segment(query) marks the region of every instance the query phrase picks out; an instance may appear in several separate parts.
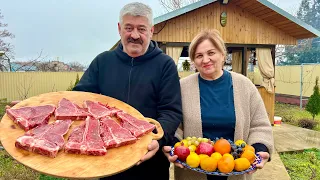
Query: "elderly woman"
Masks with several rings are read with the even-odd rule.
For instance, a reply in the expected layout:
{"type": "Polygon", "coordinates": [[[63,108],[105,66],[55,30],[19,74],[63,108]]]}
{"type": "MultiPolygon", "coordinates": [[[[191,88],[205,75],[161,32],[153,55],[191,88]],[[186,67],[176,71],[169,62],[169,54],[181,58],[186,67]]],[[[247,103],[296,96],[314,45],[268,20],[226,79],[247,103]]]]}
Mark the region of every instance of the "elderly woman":
{"type": "MultiPolygon", "coordinates": [[[[223,66],[226,55],[226,48],[223,40],[217,30],[205,30],[198,34],[191,43],[189,49],[189,56],[199,73],[196,73],[180,80],[182,97],[183,123],[183,130],[181,136],[184,138],[190,136],[203,137],[213,139],[217,137],[223,137],[234,141],[241,139],[253,146],[258,154],[262,157],[262,162],[256,168],[262,168],[269,159],[273,149],[273,142],[272,129],[261,97],[258,91],[252,82],[243,75],[223,70],[223,66]]],[[[206,179],[252,179],[252,173],[243,175],[226,177],[222,176],[209,176],[189,170],[185,170],[175,167],[175,179],[187,180],[191,180],[195,179],[199,180],[206,179]]],[[[170,162],[176,162],[177,156],[170,156],[168,153],[172,148],[166,145],[163,149],[170,162]]],[[[178,167],[183,165],[175,163],[178,167]]]]}

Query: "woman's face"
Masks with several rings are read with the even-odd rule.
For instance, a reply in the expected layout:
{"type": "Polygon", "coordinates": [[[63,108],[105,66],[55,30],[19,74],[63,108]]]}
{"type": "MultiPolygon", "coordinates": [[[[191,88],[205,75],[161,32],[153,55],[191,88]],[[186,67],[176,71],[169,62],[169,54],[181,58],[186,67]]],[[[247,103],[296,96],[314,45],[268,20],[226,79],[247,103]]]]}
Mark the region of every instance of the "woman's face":
{"type": "Polygon", "coordinates": [[[196,49],[195,53],[194,62],[196,68],[199,72],[202,77],[209,80],[216,79],[217,76],[220,77],[219,75],[222,75],[222,71],[224,59],[224,55],[212,44],[210,40],[207,39],[200,43],[196,49]]]}

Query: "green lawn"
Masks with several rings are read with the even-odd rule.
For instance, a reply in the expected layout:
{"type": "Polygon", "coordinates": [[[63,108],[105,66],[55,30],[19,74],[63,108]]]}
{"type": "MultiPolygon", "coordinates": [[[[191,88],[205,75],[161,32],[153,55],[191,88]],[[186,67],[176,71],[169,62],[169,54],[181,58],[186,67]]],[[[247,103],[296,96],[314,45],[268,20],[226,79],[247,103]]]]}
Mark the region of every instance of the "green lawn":
{"type": "Polygon", "coordinates": [[[5,109],[6,103],[0,103],[0,121],[2,117],[5,113],[5,109]]]}
{"type": "Polygon", "coordinates": [[[319,180],[320,178],[320,150],[318,149],[308,149],[303,152],[283,153],[280,154],[280,157],[286,168],[292,180],[303,180],[301,179],[319,180]]]}
{"type": "MultiPolygon", "coordinates": [[[[312,117],[310,113],[303,109],[301,111],[299,106],[292,105],[280,103],[276,102],[278,103],[275,103],[275,116],[279,116],[282,117],[282,121],[286,123],[294,125],[298,125],[298,121],[301,119],[312,119],[312,117]]],[[[315,117],[315,121],[319,123],[318,124],[313,130],[315,130],[320,131],[320,115],[319,115],[315,117]]]]}

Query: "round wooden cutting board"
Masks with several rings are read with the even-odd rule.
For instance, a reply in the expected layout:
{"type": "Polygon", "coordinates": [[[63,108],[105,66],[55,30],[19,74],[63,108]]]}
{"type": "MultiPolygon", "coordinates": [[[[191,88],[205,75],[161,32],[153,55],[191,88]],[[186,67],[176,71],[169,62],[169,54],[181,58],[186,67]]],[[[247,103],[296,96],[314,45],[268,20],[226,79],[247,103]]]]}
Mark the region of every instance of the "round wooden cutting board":
{"type": "MultiPolygon", "coordinates": [[[[143,136],[133,144],[107,150],[107,154],[103,156],[94,156],[84,155],[68,154],[61,150],[58,154],[56,158],[51,158],[23,150],[15,147],[15,142],[18,137],[26,133],[5,114],[0,123],[0,139],[3,146],[8,153],[16,160],[24,165],[42,173],[58,177],[75,178],[95,178],[113,175],[126,170],[135,165],[147,152],[147,146],[153,139],[158,140],[163,136],[163,131],[160,124],[155,120],[145,117],[134,108],[123,102],[113,98],[97,94],[85,92],[65,91],[42,94],[38,96],[32,97],[17,104],[12,108],[18,108],[26,106],[35,106],[49,104],[57,105],[61,98],[66,98],[82,107],[84,100],[98,101],[105,104],[116,107],[128,113],[137,118],[151,122],[157,126],[157,134],[149,133],[143,136]]],[[[74,128],[84,121],[74,121],[64,139],[67,140],[73,128],[74,128]]],[[[52,116],[49,122],[50,123],[54,121],[54,117],[52,116]]]]}

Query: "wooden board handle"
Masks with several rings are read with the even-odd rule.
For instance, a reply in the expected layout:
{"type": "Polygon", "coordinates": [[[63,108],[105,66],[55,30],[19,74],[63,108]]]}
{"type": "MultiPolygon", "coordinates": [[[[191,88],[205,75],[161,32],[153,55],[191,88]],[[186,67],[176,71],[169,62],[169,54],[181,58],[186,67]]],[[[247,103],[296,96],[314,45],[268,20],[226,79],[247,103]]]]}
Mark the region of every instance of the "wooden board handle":
{"type": "Polygon", "coordinates": [[[154,140],[158,140],[162,138],[164,134],[164,132],[159,122],[151,118],[145,118],[147,121],[155,125],[156,126],[157,134],[156,134],[152,132],[151,133],[152,136],[154,140]]]}

